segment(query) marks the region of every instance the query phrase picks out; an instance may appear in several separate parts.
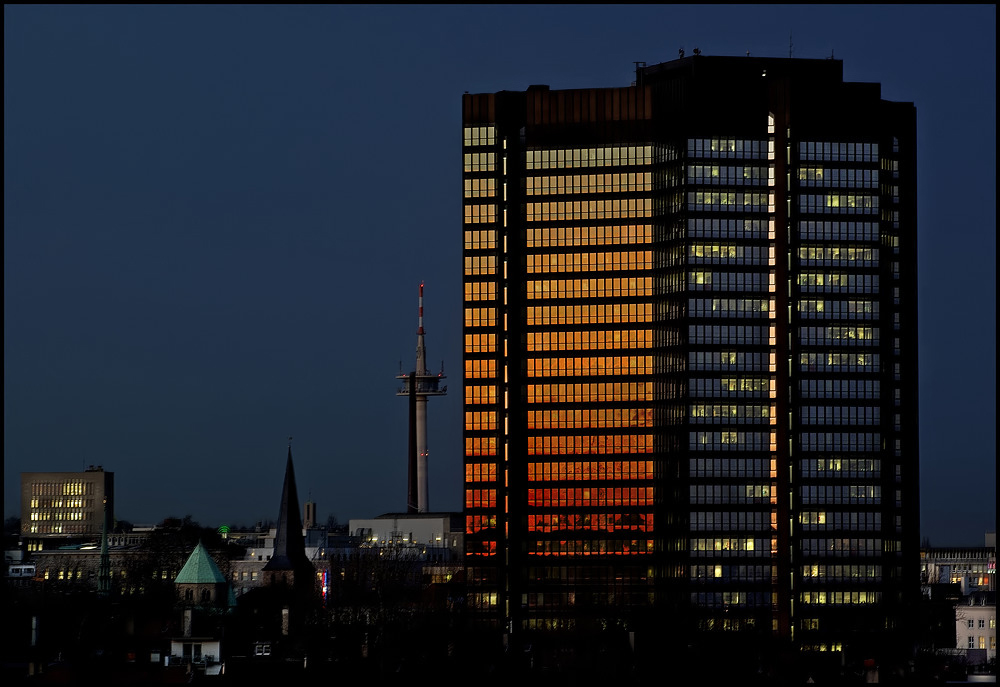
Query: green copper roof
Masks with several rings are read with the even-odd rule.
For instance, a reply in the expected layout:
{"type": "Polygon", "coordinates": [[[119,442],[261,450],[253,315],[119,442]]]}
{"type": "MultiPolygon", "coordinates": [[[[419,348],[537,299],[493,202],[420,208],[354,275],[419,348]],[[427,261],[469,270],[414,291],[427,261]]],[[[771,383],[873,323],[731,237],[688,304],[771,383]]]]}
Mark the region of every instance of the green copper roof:
{"type": "Polygon", "coordinates": [[[207,584],[226,583],[226,580],[216,564],[200,541],[174,580],[175,584],[185,583],[190,584],[207,584]]]}

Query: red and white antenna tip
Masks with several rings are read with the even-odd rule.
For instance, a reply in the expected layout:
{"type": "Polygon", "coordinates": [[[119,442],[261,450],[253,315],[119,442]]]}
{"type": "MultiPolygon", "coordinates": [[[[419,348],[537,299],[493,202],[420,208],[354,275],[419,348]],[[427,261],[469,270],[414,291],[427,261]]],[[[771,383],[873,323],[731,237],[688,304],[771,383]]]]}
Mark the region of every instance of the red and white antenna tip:
{"type": "Polygon", "coordinates": [[[421,281],[419,288],[418,311],[418,334],[424,334],[423,325],[423,289],[424,285],[421,281]]]}

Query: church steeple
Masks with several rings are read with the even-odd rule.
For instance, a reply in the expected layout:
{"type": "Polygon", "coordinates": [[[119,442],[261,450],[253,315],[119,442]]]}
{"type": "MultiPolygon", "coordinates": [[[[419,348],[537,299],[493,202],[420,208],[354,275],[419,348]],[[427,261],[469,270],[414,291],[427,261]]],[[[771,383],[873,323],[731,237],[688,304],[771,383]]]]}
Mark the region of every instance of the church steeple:
{"type": "Polygon", "coordinates": [[[296,581],[296,586],[312,586],[314,569],[306,556],[294,471],[291,448],[289,442],[284,481],[278,518],[274,552],[263,569],[266,582],[275,582],[282,580],[290,584],[296,581]],[[295,578],[305,578],[300,581],[295,578]]]}

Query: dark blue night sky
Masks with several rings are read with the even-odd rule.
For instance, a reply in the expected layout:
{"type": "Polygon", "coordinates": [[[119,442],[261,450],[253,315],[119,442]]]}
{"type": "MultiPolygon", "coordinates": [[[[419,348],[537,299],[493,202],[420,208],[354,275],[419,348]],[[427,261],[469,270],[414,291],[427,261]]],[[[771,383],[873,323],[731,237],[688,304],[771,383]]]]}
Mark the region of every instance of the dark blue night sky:
{"type": "Polygon", "coordinates": [[[432,510],[461,509],[461,94],[549,84],[553,89],[629,85],[637,59],[651,64],[674,59],[680,47],[710,55],[788,56],[790,35],[794,57],[842,59],[846,80],[881,82],[884,99],[915,102],[918,112],[922,534],[934,544],[982,544],[984,530],[995,530],[996,382],[996,33],[996,6],[578,6],[101,6],[6,6],[4,10],[4,516],[18,514],[20,471],[72,471],[97,463],[116,473],[117,517],[142,524],[188,513],[204,524],[247,524],[277,516],[287,436],[292,435],[299,494],[342,521],[405,509],[407,407],[395,394],[398,366],[413,367],[418,283],[424,280],[429,367],[445,364],[452,392],[429,403],[432,510]]]}

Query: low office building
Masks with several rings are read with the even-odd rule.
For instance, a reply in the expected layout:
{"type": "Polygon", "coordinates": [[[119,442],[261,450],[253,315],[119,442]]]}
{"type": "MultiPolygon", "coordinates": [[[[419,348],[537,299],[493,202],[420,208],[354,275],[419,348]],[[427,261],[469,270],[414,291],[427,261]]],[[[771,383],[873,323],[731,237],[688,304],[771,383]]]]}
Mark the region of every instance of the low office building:
{"type": "Polygon", "coordinates": [[[105,471],[102,466],[90,466],[84,472],[21,472],[21,531],[23,543],[28,552],[57,548],[70,542],[98,541],[106,524],[108,532],[114,528],[114,473],[105,471]]]}
{"type": "Polygon", "coordinates": [[[921,582],[926,604],[934,602],[933,590],[954,589],[952,604],[954,616],[954,650],[964,653],[966,664],[971,668],[983,666],[996,658],[996,552],[995,533],[987,532],[984,547],[957,547],[927,548],[921,551],[921,582]]]}
{"type": "Polygon", "coordinates": [[[978,592],[996,592],[996,556],[995,533],[986,533],[986,547],[958,547],[928,548],[921,551],[921,583],[926,584],[960,584],[963,596],[978,592]]]}
{"type": "Polygon", "coordinates": [[[444,561],[461,559],[464,537],[464,521],[461,514],[439,513],[388,513],[372,519],[350,519],[349,524],[349,532],[357,538],[362,546],[403,546],[420,548],[421,556],[429,560],[444,561]]]}

